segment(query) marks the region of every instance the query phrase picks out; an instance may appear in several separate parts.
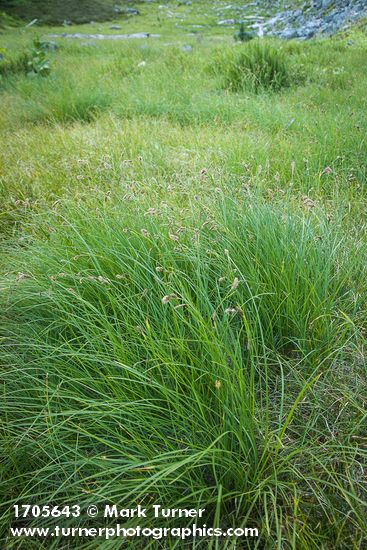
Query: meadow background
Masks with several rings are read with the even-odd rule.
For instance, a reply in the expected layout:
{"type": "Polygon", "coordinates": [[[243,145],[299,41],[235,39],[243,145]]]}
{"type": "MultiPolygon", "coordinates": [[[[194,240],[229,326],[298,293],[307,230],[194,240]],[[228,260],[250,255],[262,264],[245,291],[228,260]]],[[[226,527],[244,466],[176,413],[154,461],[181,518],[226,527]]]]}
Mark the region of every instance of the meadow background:
{"type": "MultiPolygon", "coordinates": [[[[187,3],[138,3],[139,17],[117,16],[121,30],[112,30],[104,12],[100,21],[71,27],[38,25],[26,28],[14,13],[0,17],[0,153],[1,447],[1,504],[0,530],[5,548],[119,548],[116,541],[11,540],[8,536],[13,504],[118,504],[124,507],[161,503],[167,507],[206,508],[206,525],[258,527],[260,538],[237,541],[240,548],[359,549],[366,545],[366,317],[366,156],[367,22],[363,20],[336,35],[303,42],[256,38],[244,43],[234,40],[232,29],[219,27],[207,1],[187,3]],[[67,32],[102,34],[148,32],[160,37],[116,41],[112,40],[49,38],[67,32]]],[[[234,548],[234,540],[179,541],[173,538],[163,542],[131,540],[131,548],[234,548]]],[[[51,518],[42,523],[46,526],[60,521],[51,518]]],[[[76,525],[72,517],[62,525],[76,525]]]]}

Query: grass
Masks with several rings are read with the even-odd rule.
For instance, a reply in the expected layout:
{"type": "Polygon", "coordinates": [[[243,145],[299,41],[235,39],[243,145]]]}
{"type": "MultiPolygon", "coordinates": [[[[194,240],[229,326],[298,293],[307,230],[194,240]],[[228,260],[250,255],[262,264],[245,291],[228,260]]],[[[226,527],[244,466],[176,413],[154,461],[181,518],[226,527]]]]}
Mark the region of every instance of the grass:
{"type": "Polygon", "coordinates": [[[223,87],[231,91],[238,92],[245,89],[258,93],[266,91],[278,91],[289,86],[292,80],[291,71],[286,62],[284,53],[277,48],[272,47],[262,41],[258,40],[256,42],[236,50],[232,49],[224,52],[224,56],[220,51],[218,58],[213,61],[213,71],[223,77],[223,87]]]}
{"type": "MultiPolygon", "coordinates": [[[[1,81],[0,137],[8,146],[0,148],[1,250],[0,300],[2,313],[1,492],[0,537],[5,548],[91,548],[116,549],[117,539],[11,539],[8,526],[17,525],[12,516],[12,504],[100,506],[108,503],[130,508],[137,504],[206,509],[203,524],[223,527],[257,527],[260,537],[236,540],[241,548],[339,549],[362,548],[366,539],[366,288],[365,99],[367,42],[364,23],[332,38],[305,43],[268,41],[234,44],[233,29],[218,28],[212,6],[204,3],[164,7],[142,3],[140,18],[119,21],[126,32],[149,31],[162,36],[140,41],[88,43],[57,38],[58,50],[46,52],[52,71],[44,78],[8,71],[1,81]],[[222,86],[228,76],[235,67],[238,86],[222,86]]],[[[131,548],[234,548],[236,539],[190,539],[184,542],[172,536],[165,541],[130,539],[131,548]]],[[[11,60],[33,47],[34,29],[5,29],[1,43],[11,60]]],[[[83,518],[44,518],[41,526],[103,526],[103,518],[92,520],[83,518]]],[[[77,27],[78,32],[110,32],[107,23],[77,27]]],[[[188,526],[194,519],[167,519],[153,526],[188,526]]],[[[41,38],[62,29],[45,27],[36,31],[41,38]]],[[[23,523],[40,527],[39,518],[23,523]]],[[[139,524],[152,527],[151,517],[139,524]]]]}
{"type": "Polygon", "coordinates": [[[362,485],[357,479],[358,451],[347,429],[324,443],[323,459],[319,459],[321,423],[334,427],[342,405],[353,420],[353,436],[362,436],[364,415],[359,393],[326,413],[319,395],[346,359],[347,349],[354,350],[359,328],[349,317],[359,318],[365,296],[356,301],[362,261],[351,257],[341,237],[329,229],[326,220],[260,204],[244,213],[238,205],[218,203],[211,211],[195,206],[197,224],[183,228],[171,209],[142,215],[121,216],[120,208],[91,217],[89,210],[79,209],[60,226],[56,225],[48,243],[33,251],[36,260],[31,264],[28,253],[17,252],[20,274],[10,295],[8,334],[4,348],[9,368],[5,374],[6,390],[3,412],[8,419],[5,432],[4,462],[10,501],[20,500],[13,481],[21,479],[21,499],[48,502],[51,478],[68,479],[68,489],[53,487],[53,501],[60,505],[80,497],[83,503],[169,501],[174,506],[187,507],[193,499],[208,511],[208,519],[213,522],[220,490],[219,520],[228,526],[248,522],[258,527],[267,543],[282,536],[281,523],[295,521],[293,508],[282,519],[276,510],[291,499],[298,501],[297,511],[305,525],[291,535],[305,547],[319,521],[333,521],[338,526],[332,537],[362,538],[363,511],[361,507],[362,485]],[[25,448],[37,463],[37,483],[32,468],[19,471],[19,459],[25,448]],[[346,526],[344,512],[324,507],[323,500],[347,506],[351,517],[346,526]],[[315,519],[306,501],[312,487],[312,505],[321,507],[315,519]],[[12,341],[20,326],[27,327],[18,346],[12,341]],[[339,458],[334,467],[328,464],[334,454],[339,458]],[[350,476],[353,488],[351,495],[348,485],[350,476]]]}
{"type": "Polygon", "coordinates": [[[0,62],[0,82],[6,77],[10,75],[15,75],[25,73],[27,72],[29,68],[28,64],[30,63],[31,59],[29,52],[25,51],[12,58],[8,56],[6,50],[2,50],[0,53],[1,57],[0,62]]]}

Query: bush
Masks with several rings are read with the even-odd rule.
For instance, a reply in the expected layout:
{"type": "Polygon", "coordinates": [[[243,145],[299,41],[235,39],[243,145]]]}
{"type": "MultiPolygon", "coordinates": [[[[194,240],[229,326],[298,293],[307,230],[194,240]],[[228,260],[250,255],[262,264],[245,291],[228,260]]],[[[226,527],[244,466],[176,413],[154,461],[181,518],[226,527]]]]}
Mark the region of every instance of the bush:
{"type": "Polygon", "coordinates": [[[34,39],[34,47],[31,52],[30,59],[28,63],[28,70],[27,75],[30,77],[41,76],[45,76],[49,75],[51,69],[50,66],[50,62],[47,57],[46,53],[49,49],[49,43],[45,41],[41,41],[38,39],[34,39]]]}
{"type": "Polygon", "coordinates": [[[222,79],[222,86],[226,89],[237,92],[246,89],[256,93],[269,90],[278,91],[289,86],[292,81],[291,71],[281,50],[265,42],[259,40],[246,45],[235,48],[228,49],[224,53],[220,53],[212,65],[215,71],[222,79]]]}
{"type": "Polygon", "coordinates": [[[239,30],[234,34],[234,39],[239,41],[242,42],[247,42],[255,38],[256,34],[252,31],[248,31],[245,29],[245,25],[243,21],[242,23],[241,21],[239,30]]]}

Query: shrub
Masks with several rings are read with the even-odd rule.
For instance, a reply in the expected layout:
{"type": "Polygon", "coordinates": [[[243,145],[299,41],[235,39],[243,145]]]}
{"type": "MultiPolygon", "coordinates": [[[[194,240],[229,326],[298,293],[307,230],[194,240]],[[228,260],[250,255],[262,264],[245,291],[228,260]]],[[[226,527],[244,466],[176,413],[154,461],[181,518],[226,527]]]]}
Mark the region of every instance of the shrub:
{"type": "Polygon", "coordinates": [[[246,31],[245,26],[243,22],[242,23],[241,21],[239,30],[236,32],[234,36],[235,40],[237,40],[241,42],[247,42],[253,39],[256,35],[254,32],[250,31],[246,31]]]}
{"type": "Polygon", "coordinates": [[[38,39],[34,39],[34,47],[30,55],[30,59],[28,63],[28,70],[27,75],[30,77],[41,76],[45,76],[49,75],[50,71],[50,62],[48,58],[46,53],[49,49],[49,43],[45,41],[41,41],[38,39]]]}
{"type": "Polygon", "coordinates": [[[222,86],[226,89],[237,92],[246,89],[257,93],[268,90],[277,91],[289,86],[292,82],[292,78],[290,69],[281,50],[265,42],[259,40],[250,44],[236,48],[232,48],[219,55],[214,62],[214,71],[220,75],[222,79],[222,86]]]}

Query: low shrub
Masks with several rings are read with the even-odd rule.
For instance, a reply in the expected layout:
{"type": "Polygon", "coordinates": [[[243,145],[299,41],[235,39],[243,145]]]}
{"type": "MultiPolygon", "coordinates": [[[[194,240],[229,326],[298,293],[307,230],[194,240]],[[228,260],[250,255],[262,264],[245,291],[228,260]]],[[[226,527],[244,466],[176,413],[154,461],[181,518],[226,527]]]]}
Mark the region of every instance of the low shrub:
{"type": "Polygon", "coordinates": [[[250,31],[246,30],[244,22],[241,22],[240,25],[239,30],[235,32],[234,37],[235,40],[242,42],[247,42],[255,38],[256,34],[252,31],[250,31]]]}
{"type": "Polygon", "coordinates": [[[30,59],[28,63],[28,70],[27,75],[30,77],[41,76],[43,77],[49,75],[51,69],[50,66],[50,62],[47,56],[47,51],[49,51],[49,43],[45,41],[41,41],[38,39],[34,39],[34,47],[30,54],[30,59]]]}

